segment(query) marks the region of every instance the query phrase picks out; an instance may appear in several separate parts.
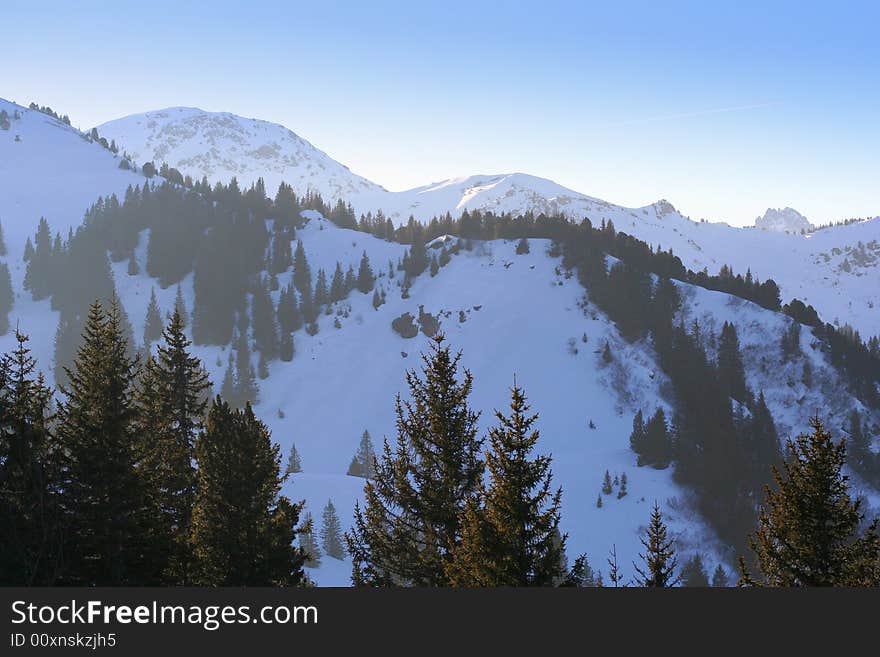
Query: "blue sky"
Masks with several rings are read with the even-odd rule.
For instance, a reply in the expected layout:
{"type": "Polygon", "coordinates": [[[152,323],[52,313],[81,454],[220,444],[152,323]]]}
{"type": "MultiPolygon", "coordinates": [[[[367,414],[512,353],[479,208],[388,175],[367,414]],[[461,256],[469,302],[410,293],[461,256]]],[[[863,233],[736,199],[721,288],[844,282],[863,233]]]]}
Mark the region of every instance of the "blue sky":
{"type": "Polygon", "coordinates": [[[816,222],[880,214],[880,14],[878,3],[732,2],[440,2],[147,2],[12,2],[0,7],[0,96],[25,104],[34,100],[68,114],[82,128],[127,114],[176,105],[231,112],[282,123],[355,171],[391,189],[402,189],[458,175],[521,171],[549,178],[576,190],[627,205],[643,205],[664,197],[689,216],[747,224],[768,207],[793,206],[816,222]]]}

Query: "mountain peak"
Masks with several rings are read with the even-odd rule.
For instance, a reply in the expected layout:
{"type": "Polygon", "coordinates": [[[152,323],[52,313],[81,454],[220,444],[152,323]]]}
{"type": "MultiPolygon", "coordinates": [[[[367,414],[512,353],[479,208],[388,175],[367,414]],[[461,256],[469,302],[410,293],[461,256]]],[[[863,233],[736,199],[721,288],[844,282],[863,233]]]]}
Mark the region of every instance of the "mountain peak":
{"type": "Polygon", "coordinates": [[[225,182],[235,176],[242,186],[248,186],[262,176],[271,195],[282,181],[291,185],[298,194],[319,190],[329,201],[339,198],[353,197],[366,192],[382,191],[381,187],[355,174],[304,139],[283,126],[262,120],[242,117],[226,112],[211,112],[191,107],[171,107],[128,116],[98,126],[99,133],[108,139],[115,139],[136,162],[153,161],[157,164],[164,163],[196,178],[204,176],[211,182],[225,182]]]}
{"type": "Polygon", "coordinates": [[[780,209],[768,208],[763,216],[755,219],[755,226],[762,230],[777,232],[794,233],[798,233],[814,228],[809,220],[791,207],[787,207],[780,209]]]}

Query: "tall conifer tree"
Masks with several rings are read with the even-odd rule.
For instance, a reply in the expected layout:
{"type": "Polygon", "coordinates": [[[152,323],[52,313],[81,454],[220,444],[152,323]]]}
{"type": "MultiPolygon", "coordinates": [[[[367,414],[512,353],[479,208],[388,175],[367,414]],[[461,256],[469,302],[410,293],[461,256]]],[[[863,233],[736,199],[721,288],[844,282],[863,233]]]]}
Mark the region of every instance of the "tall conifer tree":
{"type": "Polygon", "coordinates": [[[127,342],[123,333],[120,310],[115,300],[107,312],[98,301],[91,305],[84,330],[83,338],[72,368],[65,368],[69,384],[62,390],[66,397],[59,409],[58,436],[64,458],[61,486],[64,492],[62,505],[68,526],[74,528],[66,552],[70,583],[85,585],[134,585],[155,582],[155,545],[150,545],[152,520],[143,477],[136,467],[134,385],[138,363],[127,356],[127,342]]]}
{"type": "Polygon", "coordinates": [[[249,403],[243,410],[235,410],[218,397],[213,401],[205,430],[197,442],[198,488],[192,523],[192,541],[195,559],[195,583],[207,586],[291,586],[304,583],[303,567],[306,556],[302,549],[294,546],[301,507],[280,494],[282,481],[279,447],[272,443],[268,429],[255,417],[249,403]]]}
{"type": "Polygon", "coordinates": [[[451,582],[463,586],[551,586],[565,574],[561,566],[565,537],[557,540],[562,490],[551,488],[551,458],[547,455],[533,455],[540,434],[533,426],[539,415],[531,413],[524,392],[515,382],[511,392],[510,416],[496,411],[497,425],[488,432],[490,447],[485,459],[490,479],[488,488],[470,500],[463,515],[462,539],[449,568],[451,582]]]}
{"type": "Polygon", "coordinates": [[[478,416],[468,405],[473,380],[467,369],[459,382],[459,355],[452,355],[441,333],[432,338],[431,353],[423,355],[423,372],[410,371],[405,375],[412,400],[403,401],[398,395],[396,406],[398,436],[393,449],[386,440],[374,480],[368,481],[365,487],[366,506],[356,508],[353,528],[346,538],[353,561],[353,582],[357,585],[402,585],[443,586],[449,584],[447,566],[461,538],[461,515],[466,502],[476,491],[482,477],[483,463],[480,457],[481,440],[476,437],[478,416]]]}
{"type": "Polygon", "coordinates": [[[756,579],[748,572],[744,560],[740,559],[741,579],[740,584],[785,587],[808,586],[880,586],[880,541],[876,521],[860,536],[859,528],[863,517],[860,500],[853,501],[849,495],[848,477],[841,472],[846,459],[846,441],[835,442],[817,416],[811,420],[812,432],[787,441],[788,458],[780,470],[774,467],[775,490],[765,486],[766,501],[760,512],[757,529],[749,542],[761,575],[756,579]]]}

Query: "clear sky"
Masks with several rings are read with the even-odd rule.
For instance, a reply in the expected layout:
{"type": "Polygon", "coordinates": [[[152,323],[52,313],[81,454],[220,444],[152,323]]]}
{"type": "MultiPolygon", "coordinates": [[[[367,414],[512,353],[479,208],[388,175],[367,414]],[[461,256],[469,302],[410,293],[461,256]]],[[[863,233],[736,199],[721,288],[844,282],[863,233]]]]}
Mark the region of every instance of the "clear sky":
{"type": "Polygon", "coordinates": [[[85,128],[128,114],[182,104],[280,122],[357,172],[395,191],[459,175],[520,171],[546,177],[584,193],[634,207],[665,197],[689,216],[747,224],[768,207],[793,206],[815,222],[880,214],[880,2],[843,2],[535,2],[330,2],[164,2],[21,2],[0,2],[0,96],[25,104],[33,100],[70,115],[75,124],[85,128]]]}

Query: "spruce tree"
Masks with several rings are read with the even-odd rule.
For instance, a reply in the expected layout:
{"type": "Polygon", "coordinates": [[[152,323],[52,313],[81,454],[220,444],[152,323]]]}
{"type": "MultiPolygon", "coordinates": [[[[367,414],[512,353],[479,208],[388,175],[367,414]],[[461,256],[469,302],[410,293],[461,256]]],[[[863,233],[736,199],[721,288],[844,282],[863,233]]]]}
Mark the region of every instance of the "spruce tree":
{"type": "Polygon", "coordinates": [[[345,278],[340,263],[337,261],[336,265],[330,286],[329,296],[332,304],[345,298],[346,294],[345,285],[345,278]]]}
{"type": "Polygon", "coordinates": [[[315,290],[313,298],[313,302],[315,306],[316,316],[319,309],[329,303],[329,291],[326,279],[326,275],[323,269],[319,269],[316,278],[315,290]]]}
{"type": "Polygon", "coordinates": [[[152,518],[143,473],[136,468],[136,453],[134,383],[137,372],[136,361],[127,356],[127,342],[123,334],[120,310],[115,300],[107,312],[98,301],[91,305],[81,343],[72,368],[65,368],[69,384],[61,390],[66,396],[59,408],[58,438],[63,456],[62,509],[68,525],[73,528],[65,557],[68,567],[67,583],[82,585],[135,585],[155,582],[158,574],[155,570],[155,545],[150,545],[152,518]]]}
{"type": "Polygon", "coordinates": [[[727,587],[729,584],[729,580],[726,572],[721,564],[718,564],[713,574],[712,579],[711,585],[716,588],[727,587]]]}
{"type": "Polygon", "coordinates": [[[311,271],[307,259],[303,245],[301,240],[298,240],[294,256],[294,267],[293,282],[296,289],[302,294],[311,294],[312,280],[311,271]]]}
{"type": "Polygon", "coordinates": [[[598,585],[597,574],[590,565],[586,554],[582,554],[577,557],[574,564],[565,577],[560,586],[565,587],[594,587],[598,585]]]}
{"type": "Polygon", "coordinates": [[[749,394],[745,381],[744,369],[741,357],[738,337],[735,325],[725,321],[720,334],[718,345],[717,367],[719,382],[726,395],[738,401],[744,403],[748,401],[749,394]]]}
{"type": "Polygon", "coordinates": [[[709,582],[708,575],[703,564],[702,557],[698,552],[692,556],[684,565],[681,570],[681,581],[683,586],[688,587],[709,587],[709,582]]]}
{"type": "Polygon", "coordinates": [[[294,339],[292,333],[284,332],[281,335],[279,349],[279,357],[281,361],[286,362],[292,361],[295,353],[294,339]]]}
{"type": "Polygon", "coordinates": [[[285,473],[285,477],[302,471],[302,465],[301,458],[296,448],[295,444],[291,444],[291,447],[285,473]]]}
{"type": "Polygon", "coordinates": [[[372,270],[366,251],[364,251],[359,266],[357,280],[357,288],[361,293],[366,294],[370,292],[373,289],[375,281],[375,276],[372,270]]]}
{"type": "Polygon", "coordinates": [[[375,472],[375,453],[372,441],[369,432],[365,430],[361,438],[358,449],[353,457],[348,469],[347,474],[351,476],[362,477],[368,479],[374,478],[375,472]]]}
{"type": "Polygon", "coordinates": [[[511,392],[510,416],[496,411],[497,425],[490,429],[488,435],[490,447],[486,457],[489,479],[489,486],[468,501],[462,521],[462,538],[448,567],[451,583],[461,586],[550,586],[566,573],[561,567],[566,536],[558,538],[562,490],[551,488],[551,457],[547,455],[533,455],[540,433],[534,426],[539,415],[531,413],[524,393],[515,380],[511,392]]]}
{"type": "Polygon", "coordinates": [[[622,575],[620,572],[616,549],[616,545],[612,544],[607,561],[609,568],[609,580],[614,588],[625,587],[622,575]]]}
{"type": "Polygon", "coordinates": [[[306,557],[304,565],[311,568],[316,568],[320,566],[320,561],[322,554],[316,535],[313,518],[310,512],[306,512],[304,518],[299,534],[299,545],[306,557]]]}
{"type": "Polygon", "coordinates": [[[4,232],[2,222],[0,222],[0,257],[6,257],[8,254],[8,250],[6,245],[4,232]]]}
{"type": "Polygon", "coordinates": [[[174,306],[174,311],[179,316],[182,326],[185,327],[189,324],[189,318],[182,292],[181,286],[179,284],[177,288],[174,306]]]}
{"type": "Polygon", "coordinates": [[[51,294],[50,283],[50,275],[52,252],[52,243],[49,225],[45,218],[41,217],[35,237],[33,252],[29,258],[27,247],[25,253],[27,260],[27,266],[24,281],[24,288],[31,292],[34,300],[40,300],[46,298],[51,294]]]}
{"type": "Polygon", "coordinates": [[[190,353],[191,342],[185,336],[181,317],[175,312],[163,333],[163,343],[158,348],[157,357],[147,360],[137,397],[139,412],[138,426],[140,463],[155,505],[157,533],[168,546],[163,578],[169,584],[188,584],[192,561],[189,546],[191,519],[195,498],[197,479],[194,463],[196,437],[203,428],[210,387],[208,377],[199,359],[190,353]]]}
{"type": "Polygon", "coordinates": [[[330,557],[341,560],[345,558],[345,551],[340,521],[335,508],[331,500],[328,500],[327,504],[323,510],[322,515],[322,525],[321,536],[323,551],[330,557]]]}
{"type": "Polygon", "coordinates": [[[757,531],[748,539],[761,575],[754,579],[740,559],[741,585],[789,587],[806,586],[880,586],[880,543],[876,520],[861,536],[859,530],[863,517],[860,500],[850,499],[848,477],[841,472],[847,458],[845,440],[835,442],[818,417],[812,417],[810,423],[813,432],[787,440],[788,457],[781,469],[773,468],[775,490],[765,486],[765,503],[760,510],[757,531]]]}
{"type": "Polygon", "coordinates": [[[150,301],[147,308],[144,326],[143,340],[146,346],[162,337],[163,327],[162,320],[154,288],[151,293],[150,301]]]}
{"type": "Polygon", "coordinates": [[[612,486],[612,482],[609,471],[606,469],[603,480],[602,489],[601,489],[603,494],[610,495],[613,491],[612,486]]]}
{"type": "Polygon", "coordinates": [[[273,360],[278,354],[279,347],[278,330],[275,320],[275,311],[268,288],[265,281],[261,280],[254,290],[251,310],[252,314],[253,336],[257,349],[266,360],[273,360]]]}
{"type": "Polygon", "coordinates": [[[0,537],[0,582],[7,586],[50,586],[59,578],[62,565],[64,531],[58,508],[60,464],[61,453],[51,431],[52,417],[49,411],[53,392],[45,385],[42,375],[34,373],[36,364],[27,345],[28,337],[16,331],[16,348],[0,358],[0,537]]]}
{"type": "Polygon", "coordinates": [[[192,522],[192,542],[195,560],[195,583],[204,586],[290,586],[302,584],[304,579],[303,567],[306,557],[302,549],[294,546],[301,507],[280,494],[282,481],[279,447],[271,442],[269,431],[254,415],[249,403],[243,410],[234,410],[219,397],[213,401],[205,430],[199,438],[196,448],[198,467],[198,487],[192,522]]]}
{"type": "Polygon", "coordinates": [[[398,436],[393,449],[386,440],[374,479],[365,485],[365,507],[356,506],[353,529],[345,535],[353,561],[353,582],[357,585],[394,585],[441,586],[450,584],[446,568],[461,537],[461,515],[466,502],[476,491],[481,480],[483,465],[480,455],[481,440],[477,438],[478,415],[467,404],[474,380],[466,369],[459,382],[460,354],[452,355],[441,333],[432,339],[430,354],[423,354],[423,372],[409,371],[406,376],[411,398],[405,401],[398,396],[396,406],[398,436]]]}
{"type": "Polygon", "coordinates": [[[675,571],[677,563],[672,539],[667,538],[667,527],[663,521],[659,506],[655,501],[650,523],[646,535],[640,539],[646,552],[640,555],[644,567],[634,564],[637,575],[638,586],[663,588],[675,586],[680,578],[676,576],[675,571]]]}

